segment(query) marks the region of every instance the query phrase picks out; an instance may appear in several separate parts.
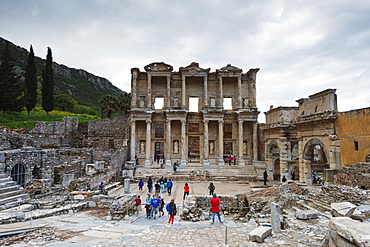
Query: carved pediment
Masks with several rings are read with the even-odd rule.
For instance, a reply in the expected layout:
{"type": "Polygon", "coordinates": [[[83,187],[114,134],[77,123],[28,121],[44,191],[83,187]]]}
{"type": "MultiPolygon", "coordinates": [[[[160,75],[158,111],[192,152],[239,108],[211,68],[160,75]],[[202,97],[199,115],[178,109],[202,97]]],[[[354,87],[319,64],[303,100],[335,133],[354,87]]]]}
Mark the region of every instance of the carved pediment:
{"type": "Polygon", "coordinates": [[[173,71],[173,67],[170,65],[163,62],[156,62],[149,64],[144,67],[145,71],[158,72],[169,72],[173,71]]]}
{"type": "Polygon", "coordinates": [[[242,69],[239,68],[235,66],[230,65],[232,64],[227,64],[227,66],[221,68],[221,69],[215,71],[223,73],[228,73],[230,72],[235,74],[238,73],[242,73],[242,69]]]}
{"type": "Polygon", "coordinates": [[[205,69],[199,67],[199,63],[195,62],[192,62],[191,64],[185,67],[180,67],[179,70],[181,72],[187,72],[193,74],[200,73],[204,72],[202,73],[207,73],[211,70],[209,69],[211,68],[205,69]]]}

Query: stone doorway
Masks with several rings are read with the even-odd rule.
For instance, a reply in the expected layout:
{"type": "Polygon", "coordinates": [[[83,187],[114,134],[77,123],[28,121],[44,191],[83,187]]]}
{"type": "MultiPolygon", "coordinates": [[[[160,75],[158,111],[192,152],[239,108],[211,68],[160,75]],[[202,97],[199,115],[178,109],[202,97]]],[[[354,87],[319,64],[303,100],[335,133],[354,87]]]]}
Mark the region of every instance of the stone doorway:
{"type": "Polygon", "coordinates": [[[328,155],[327,150],[325,147],[324,143],[319,140],[320,139],[311,139],[306,145],[304,149],[304,153],[303,157],[305,160],[309,160],[311,165],[311,173],[315,170],[316,172],[321,174],[326,169],[330,169],[330,166],[328,160],[328,155]]]}
{"type": "Polygon", "coordinates": [[[198,136],[189,136],[188,139],[188,156],[189,162],[199,162],[200,160],[200,137],[198,136]]]}
{"type": "Polygon", "coordinates": [[[274,164],[273,167],[274,167],[273,172],[273,177],[274,181],[280,181],[281,176],[280,173],[280,158],[276,158],[273,163],[274,164]]]}
{"type": "Polygon", "coordinates": [[[164,156],[164,142],[155,142],[155,150],[156,154],[160,156],[160,158],[163,154],[164,156]]]}
{"type": "Polygon", "coordinates": [[[16,182],[16,183],[24,188],[25,188],[26,180],[26,167],[24,164],[20,163],[19,163],[14,166],[13,167],[11,171],[11,176],[12,180],[16,182]]]}

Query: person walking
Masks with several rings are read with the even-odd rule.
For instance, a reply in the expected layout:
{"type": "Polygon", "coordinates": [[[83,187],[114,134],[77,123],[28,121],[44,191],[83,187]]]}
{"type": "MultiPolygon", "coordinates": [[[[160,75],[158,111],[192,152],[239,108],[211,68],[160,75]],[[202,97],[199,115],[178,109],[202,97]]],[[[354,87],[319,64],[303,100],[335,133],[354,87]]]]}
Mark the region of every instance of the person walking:
{"type": "Polygon", "coordinates": [[[134,201],[135,205],[134,203],[137,213],[138,214],[139,214],[141,210],[141,203],[140,194],[134,201]]]}
{"type": "Polygon", "coordinates": [[[167,183],[167,191],[169,196],[170,196],[172,191],[173,183],[170,178],[167,183]]]}
{"type": "Polygon", "coordinates": [[[287,180],[288,179],[284,176],[286,175],[283,175],[282,182],[286,182],[287,180]]]}
{"type": "Polygon", "coordinates": [[[175,199],[171,199],[170,203],[167,204],[166,209],[169,214],[168,224],[174,224],[174,217],[177,213],[176,203],[175,205],[174,200],[175,199]]]}
{"type": "Polygon", "coordinates": [[[160,198],[164,198],[164,194],[166,191],[166,187],[163,181],[162,183],[161,181],[160,186],[160,198]]]}
{"type": "Polygon", "coordinates": [[[184,190],[183,200],[185,200],[186,196],[189,196],[190,186],[189,188],[188,183],[185,183],[184,190]]]}
{"type": "Polygon", "coordinates": [[[158,208],[159,212],[159,217],[162,217],[164,214],[164,210],[163,212],[164,206],[165,205],[164,198],[163,197],[159,197],[160,201],[159,210],[158,208]]]}
{"type": "Polygon", "coordinates": [[[160,183],[159,185],[158,180],[154,186],[155,190],[155,194],[154,194],[157,198],[159,196],[160,190],[160,183]]]}
{"type": "Polygon", "coordinates": [[[230,166],[233,159],[231,155],[228,156],[228,162],[230,166]]]}
{"type": "Polygon", "coordinates": [[[221,224],[223,223],[220,216],[220,207],[219,209],[220,202],[219,198],[218,198],[216,193],[213,193],[213,196],[211,200],[210,201],[211,205],[212,219],[212,223],[210,224],[214,224],[215,217],[217,214],[218,218],[218,219],[221,224]]]}
{"type": "Polygon", "coordinates": [[[153,199],[151,203],[151,207],[150,216],[149,218],[153,217],[153,219],[156,219],[156,217],[158,213],[158,209],[161,202],[160,199],[158,199],[154,194],[153,199]]]}
{"type": "Polygon", "coordinates": [[[141,178],[140,181],[138,183],[139,191],[141,191],[142,192],[144,184],[143,180],[141,178]]]}
{"type": "Polygon", "coordinates": [[[236,162],[237,158],[234,154],[233,161],[234,165],[236,165],[236,162]]]}
{"type": "Polygon", "coordinates": [[[209,186],[208,185],[209,195],[213,195],[215,188],[214,184],[211,182],[209,186]]]}
{"type": "Polygon", "coordinates": [[[145,200],[146,200],[145,208],[146,210],[146,219],[149,219],[150,217],[151,207],[152,199],[150,194],[148,194],[145,200]]]}
{"type": "Polygon", "coordinates": [[[264,184],[265,185],[267,185],[267,179],[268,177],[266,169],[263,174],[264,184]]]}
{"type": "Polygon", "coordinates": [[[176,172],[177,171],[177,167],[176,162],[174,162],[173,167],[173,171],[176,172]]]}
{"type": "Polygon", "coordinates": [[[151,178],[150,176],[147,182],[148,192],[151,193],[153,188],[153,182],[151,178]]]}

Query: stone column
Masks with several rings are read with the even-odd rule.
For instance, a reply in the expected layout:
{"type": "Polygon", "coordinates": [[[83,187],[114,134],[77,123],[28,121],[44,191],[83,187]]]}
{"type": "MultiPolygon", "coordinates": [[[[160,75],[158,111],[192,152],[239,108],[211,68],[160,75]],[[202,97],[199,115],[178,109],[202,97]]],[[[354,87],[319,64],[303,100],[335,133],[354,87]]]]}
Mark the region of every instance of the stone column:
{"type": "Polygon", "coordinates": [[[185,85],[186,83],[185,77],[183,74],[182,79],[182,93],[181,106],[184,108],[186,104],[185,98],[186,92],[185,93],[186,89],[185,85]]]}
{"type": "Polygon", "coordinates": [[[239,126],[238,137],[238,151],[239,155],[238,160],[238,165],[244,165],[243,152],[243,127],[244,121],[239,119],[238,122],[239,126]]]}
{"type": "Polygon", "coordinates": [[[223,108],[223,89],[222,80],[222,76],[220,75],[218,75],[219,85],[218,94],[219,92],[219,106],[223,108]]]}
{"type": "Polygon", "coordinates": [[[136,97],[137,91],[137,73],[138,72],[134,71],[133,70],[132,74],[131,93],[132,91],[131,96],[132,97],[131,104],[132,108],[136,108],[137,106],[137,95],[136,97]]]}
{"type": "Polygon", "coordinates": [[[152,164],[151,153],[151,120],[146,120],[146,152],[146,156],[145,165],[150,165],[152,164]]]}
{"type": "Polygon", "coordinates": [[[258,129],[257,122],[254,122],[253,125],[253,160],[258,160],[258,137],[257,135],[258,131],[257,131],[258,129]]]}
{"type": "Polygon", "coordinates": [[[171,165],[171,151],[172,147],[171,132],[171,120],[166,120],[166,138],[167,148],[166,161],[166,165],[172,166],[171,165]]]}
{"type": "Polygon", "coordinates": [[[241,88],[241,76],[238,76],[238,108],[242,108],[243,107],[242,103],[241,88]]]}
{"type": "Polygon", "coordinates": [[[208,78],[206,74],[204,77],[204,106],[207,107],[208,105],[208,78]]]}
{"type": "Polygon", "coordinates": [[[254,75],[253,73],[251,84],[250,83],[251,89],[252,99],[253,101],[251,105],[253,106],[251,107],[256,107],[256,73],[258,72],[254,72],[254,75]]]}
{"type": "Polygon", "coordinates": [[[124,193],[126,194],[130,194],[131,193],[130,190],[130,179],[124,179],[124,193]]]}
{"type": "Polygon", "coordinates": [[[136,122],[135,120],[131,120],[131,134],[130,138],[131,140],[130,144],[131,154],[131,160],[135,160],[136,150],[136,122]]]}
{"type": "Polygon", "coordinates": [[[167,94],[166,107],[169,108],[170,108],[171,104],[171,100],[170,89],[170,84],[171,78],[169,74],[167,77],[167,94]]]}
{"type": "Polygon", "coordinates": [[[204,155],[203,164],[205,165],[209,165],[208,156],[209,158],[209,138],[208,140],[209,132],[208,127],[209,121],[207,120],[205,120],[203,121],[204,125],[204,150],[203,148],[204,155]]]}
{"type": "Polygon", "coordinates": [[[181,165],[186,165],[187,163],[187,157],[186,159],[187,154],[187,150],[186,133],[186,120],[184,119],[182,120],[181,121],[181,165]]]}
{"type": "Polygon", "coordinates": [[[279,137],[280,145],[280,174],[281,178],[285,175],[286,178],[290,177],[289,176],[289,170],[288,163],[289,159],[288,154],[288,144],[289,142],[286,137],[279,137]]]}
{"type": "Polygon", "coordinates": [[[270,209],[271,207],[271,227],[273,231],[277,231],[281,229],[280,216],[280,205],[276,203],[271,202],[270,209]]]}
{"type": "Polygon", "coordinates": [[[147,76],[148,78],[148,87],[147,92],[148,98],[147,103],[147,107],[152,108],[152,95],[151,80],[151,75],[148,74],[147,76]]]}
{"type": "Polygon", "coordinates": [[[218,143],[219,149],[218,147],[219,155],[219,165],[222,166],[224,165],[223,152],[224,152],[223,149],[223,120],[220,120],[218,121],[219,125],[219,145],[218,143]]]}

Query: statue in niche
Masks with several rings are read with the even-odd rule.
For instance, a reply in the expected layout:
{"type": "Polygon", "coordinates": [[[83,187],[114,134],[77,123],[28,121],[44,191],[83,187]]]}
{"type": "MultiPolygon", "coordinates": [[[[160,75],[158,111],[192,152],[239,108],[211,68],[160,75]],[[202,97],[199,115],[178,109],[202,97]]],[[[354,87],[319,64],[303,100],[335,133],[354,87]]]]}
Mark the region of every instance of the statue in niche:
{"type": "Polygon", "coordinates": [[[145,107],[145,97],[140,97],[140,107],[145,107]]]}
{"type": "Polygon", "coordinates": [[[215,98],[211,98],[211,107],[215,107],[216,103],[216,102],[215,98]]]}
{"type": "Polygon", "coordinates": [[[214,154],[214,143],[212,140],[209,145],[210,147],[210,154],[214,154]]]}
{"type": "Polygon", "coordinates": [[[140,153],[143,154],[145,153],[145,146],[144,141],[141,141],[140,144],[140,153]]]}
{"type": "Polygon", "coordinates": [[[243,154],[247,154],[247,142],[243,142],[243,154]]]}
{"type": "Polygon", "coordinates": [[[174,100],[174,107],[179,107],[179,101],[177,97],[175,97],[174,100]]]}
{"type": "Polygon", "coordinates": [[[247,98],[244,98],[244,107],[248,107],[249,101],[247,98]]]}
{"type": "Polygon", "coordinates": [[[174,142],[174,153],[178,153],[178,149],[179,149],[178,145],[178,141],[176,139],[174,142]]]}

